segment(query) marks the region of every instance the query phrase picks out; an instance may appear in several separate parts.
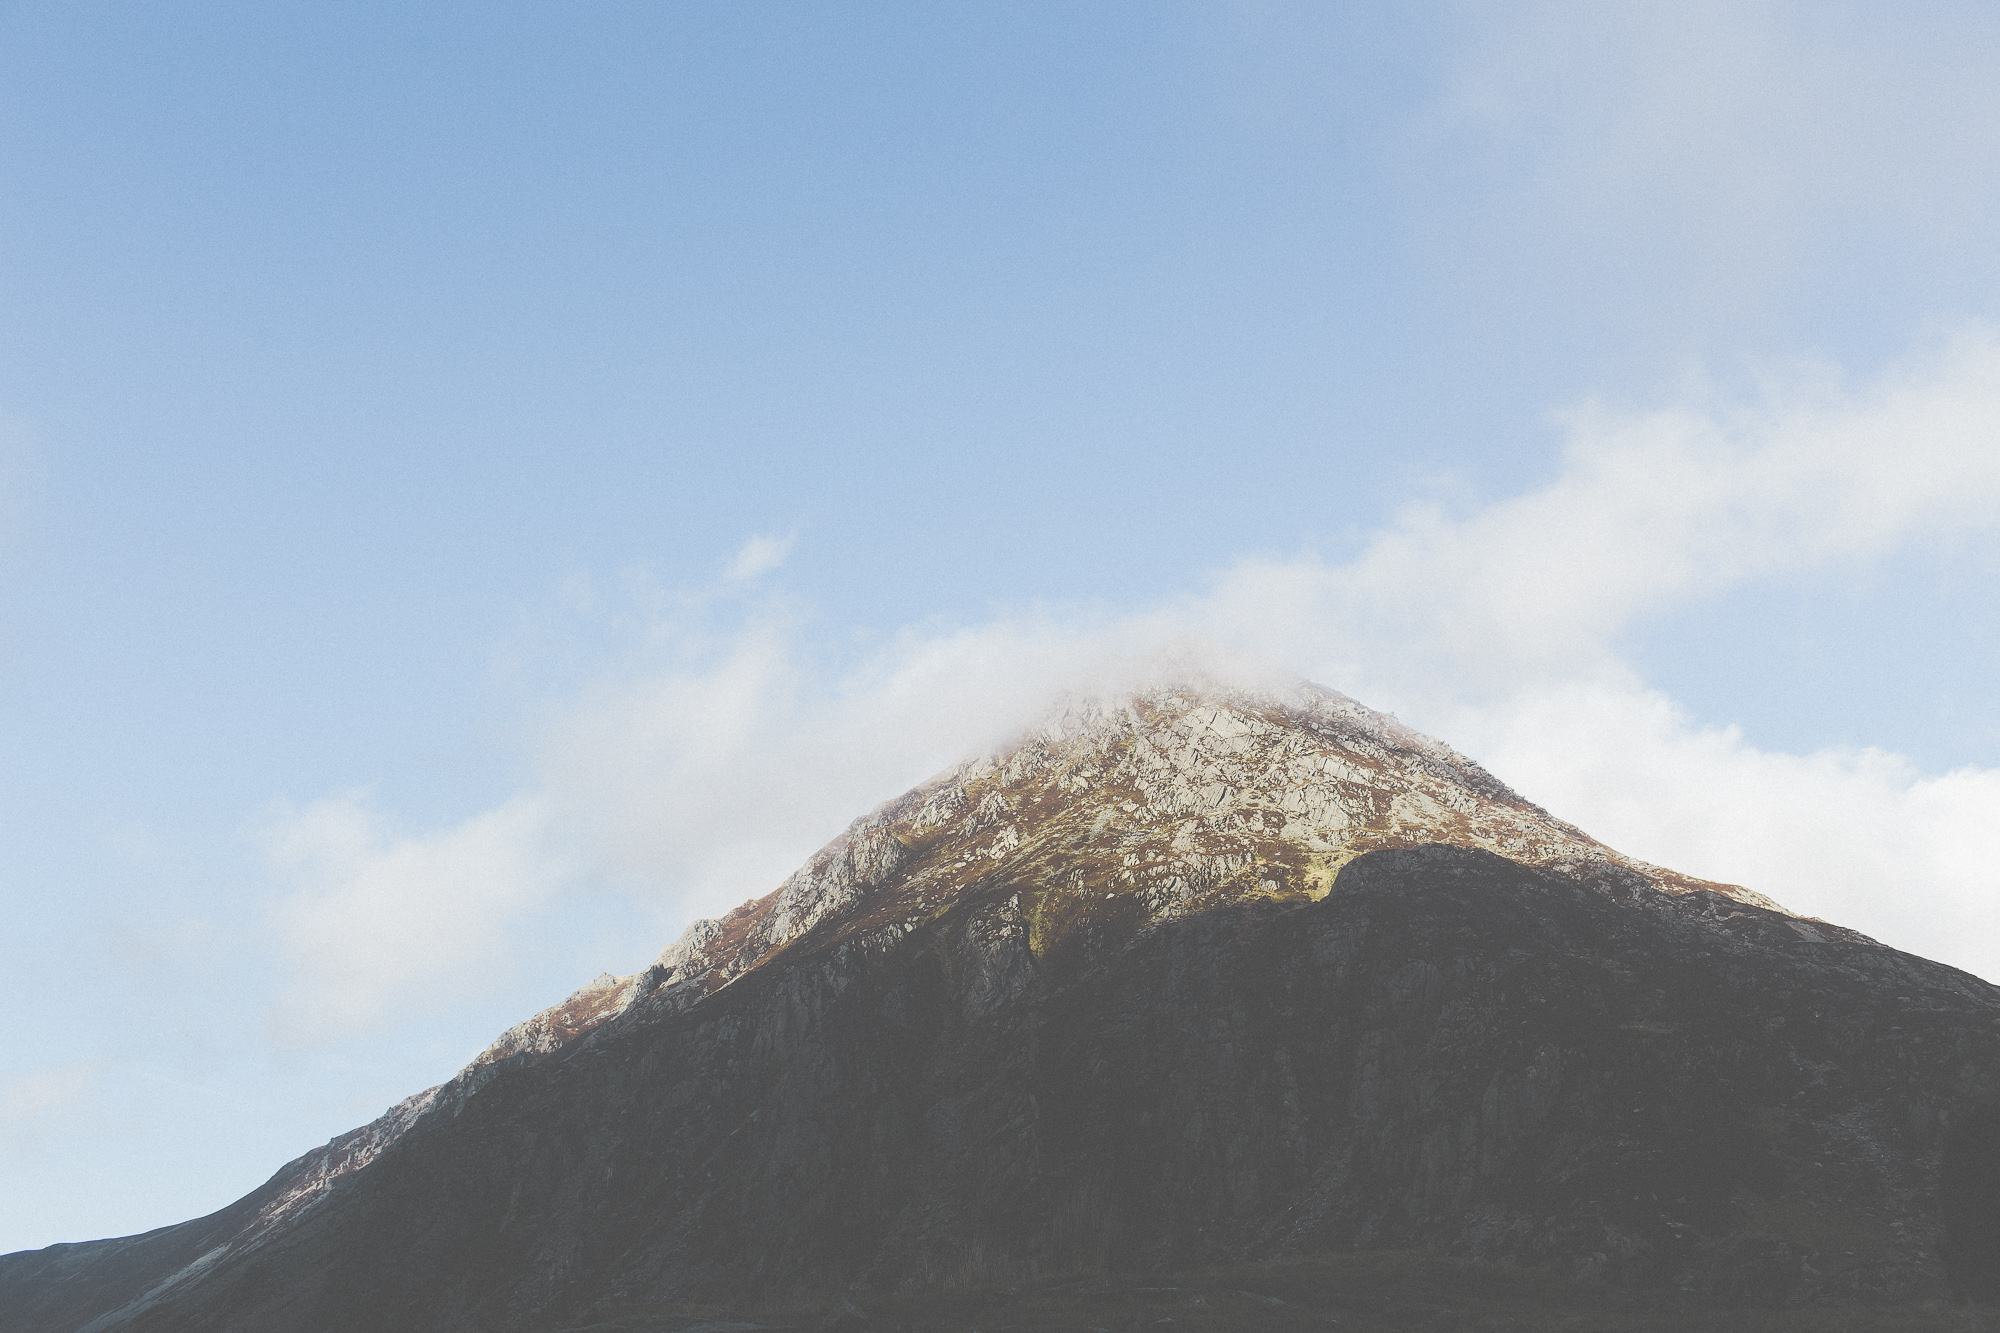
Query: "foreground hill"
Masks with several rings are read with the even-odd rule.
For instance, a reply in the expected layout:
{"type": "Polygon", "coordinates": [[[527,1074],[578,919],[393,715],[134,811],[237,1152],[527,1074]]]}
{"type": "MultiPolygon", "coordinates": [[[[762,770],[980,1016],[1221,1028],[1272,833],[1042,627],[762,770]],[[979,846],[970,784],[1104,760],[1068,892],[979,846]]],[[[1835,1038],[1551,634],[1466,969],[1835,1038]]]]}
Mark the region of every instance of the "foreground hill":
{"type": "Polygon", "coordinates": [[[1461,755],[1339,695],[1303,686],[1278,694],[1168,688],[1113,706],[1077,706],[1004,754],[961,767],[864,817],[771,895],[692,928],[641,975],[601,980],[507,1033],[460,1076],[285,1168],[259,1192],[211,1217],[149,1234],[0,1257],[0,1328],[30,1330],[557,1329],[615,1322],[631,1311],[899,1300],[1095,1274],[1178,1272],[1390,1249],[1532,1268],[1672,1300],[1779,1306],[1817,1300],[1926,1301],[1984,1280],[1979,1208],[1941,1196],[1940,1180],[1981,1169],[1964,1131],[2000,1089],[2000,991],[1971,976],[1784,911],[1760,896],[1631,861],[1532,805],[1461,755]]]}

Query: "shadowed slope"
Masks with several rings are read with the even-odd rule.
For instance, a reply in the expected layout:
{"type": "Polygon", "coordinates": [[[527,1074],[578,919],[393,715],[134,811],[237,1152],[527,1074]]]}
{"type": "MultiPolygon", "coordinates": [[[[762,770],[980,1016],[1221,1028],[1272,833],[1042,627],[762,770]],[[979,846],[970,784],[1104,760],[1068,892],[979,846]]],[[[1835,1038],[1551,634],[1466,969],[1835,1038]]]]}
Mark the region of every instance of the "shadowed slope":
{"type": "MultiPolygon", "coordinates": [[[[691,930],[645,974],[601,981],[516,1029],[380,1141],[380,1153],[253,1233],[216,1228],[131,1260],[128,1240],[68,1248],[72,1290],[98,1287],[103,1328],[547,1327],[612,1302],[769,1297],[1154,1264],[1179,1266],[1372,1246],[1416,1247],[1772,1302],[1818,1292],[1911,1296],[1942,1291],[1934,1172],[1944,1119],[1991,1089],[2000,996],[1980,981],[1718,887],[1630,861],[1532,806],[1456,753],[1332,693],[1303,688],[1286,697],[1162,691],[1119,708],[1077,708],[1001,757],[964,766],[862,819],[771,896],[691,930]]],[[[0,1258],[0,1298],[43,1299],[47,1252],[0,1258]]],[[[75,1328],[37,1315],[9,1327],[75,1328]]]]}

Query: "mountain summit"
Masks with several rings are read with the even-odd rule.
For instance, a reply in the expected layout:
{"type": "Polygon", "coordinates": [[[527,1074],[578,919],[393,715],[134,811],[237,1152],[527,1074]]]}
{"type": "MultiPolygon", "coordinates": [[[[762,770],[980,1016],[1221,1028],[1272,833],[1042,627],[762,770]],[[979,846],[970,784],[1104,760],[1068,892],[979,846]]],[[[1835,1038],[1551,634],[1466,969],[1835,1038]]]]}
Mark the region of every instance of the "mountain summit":
{"type": "Polygon", "coordinates": [[[690,929],[641,974],[600,979],[504,1034],[457,1077],[295,1162],[230,1209],[156,1233],[0,1257],[6,1329],[558,1329],[668,1303],[769,1301],[1383,1248],[1421,1249],[1732,1300],[1782,1303],[1826,1295],[1914,1299],[1946,1291],[1946,1257],[1976,1249],[1937,1198],[1947,1125],[2000,1092],[2000,990],[1834,925],[1796,918],[1750,890],[1693,879],[1622,856],[1529,802],[1453,749],[1332,691],[1302,684],[1278,691],[1181,686],[1068,705],[1004,752],[960,766],[858,820],[771,894],[690,929]]]}
{"type": "MultiPolygon", "coordinates": [[[[1439,843],[1482,850],[1580,878],[1615,897],[1650,888],[1681,899],[1687,911],[1712,914],[1733,902],[1781,912],[1776,903],[1747,889],[1698,880],[1623,856],[1527,801],[1456,750],[1331,690],[1300,682],[1282,692],[1163,686],[1112,703],[1086,697],[1064,704],[1005,752],[961,765],[856,821],[775,891],[719,919],[697,921],[641,975],[601,977],[563,1003],[506,1032],[475,1063],[553,1051],[645,999],[653,1011],[678,1007],[721,987],[827,923],[815,946],[846,940],[879,947],[943,911],[1008,887],[1005,930],[1024,934],[1030,958],[1044,959],[1074,932],[1095,940],[1232,903],[1311,903],[1328,895],[1340,868],[1366,852],[1439,843]]],[[[1792,926],[1805,938],[1848,931],[1803,920],[1792,926]]]]}

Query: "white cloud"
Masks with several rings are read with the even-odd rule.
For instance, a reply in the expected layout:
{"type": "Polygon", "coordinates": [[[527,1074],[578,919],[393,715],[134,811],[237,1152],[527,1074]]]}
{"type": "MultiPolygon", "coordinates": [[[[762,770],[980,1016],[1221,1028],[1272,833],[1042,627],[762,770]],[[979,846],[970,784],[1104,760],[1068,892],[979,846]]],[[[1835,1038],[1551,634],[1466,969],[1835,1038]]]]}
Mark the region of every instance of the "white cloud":
{"type": "Polygon", "coordinates": [[[380,1021],[398,1006],[432,1003],[452,996],[507,957],[507,929],[526,911],[561,890],[565,872],[545,849],[543,802],[522,796],[437,834],[421,837],[396,835],[358,792],[271,814],[262,832],[268,852],[293,889],[277,905],[275,927],[290,973],[272,1016],[279,1036],[288,1041],[312,1041],[380,1021]]]}
{"type": "MultiPolygon", "coordinates": [[[[1690,720],[1636,678],[1615,645],[1633,622],[1743,583],[1866,563],[1936,534],[2000,530],[2000,342],[1974,330],[1864,386],[1848,387],[1818,370],[1775,381],[1761,400],[1624,413],[1600,406],[1571,413],[1559,472],[1547,485],[1460,516],[1417,510],[1401,516],[1350,562],[1246,561],[1175,603],[1118,617],[1026,611],[947,631],[908,630],[859,659],[831,657],[791,617],[756,603],[687,596],[638,637],[665,661],[606,679],[547,727],[536,790],[477,818],[427,837],[395,837],[353,796],[319,803],[276,821],[271,849],[299,885],[280,918],[298,973],[281,1009],[290,1028],[308,1034],[373,1020],[404,998],[447,993],[503,955],[508,924],[576,878],[619,881],[678,915],[716,912],[770,888],[848,820],[1024,721],[1058,689],[1174,654],[1235,673],[1269,661],[1395,710],[1482,758],[1526,794],[1625,851],[1693,873],[1749,885],[1797,908],[1991,975],[2000,975],[2000,931],[1961,925],[2000,926],[1988,868],[2000,861],[2000,772],[1922,775],[1894,755],[1775,755],[1690,720]],[[734,627],[699,618],[742,613],[734,627]]],[[[664,940],[647,940],[605,966],[633,967],[664,940]]]]}
{"type": "Polygon", "coordinates": [[[1538,678],[1612,666],[1615,636],[1638,618],[1741,584],[1830,566],[1854,568],[1913,541],[1993,527],[2000,516],[2000,341],[1987,329],[1968,329],[1930,353],[1857,388],[1846,387],[1824,369],[1806,368],[1768,384],[1763,399],[1750,405],[1709,404],[1630,414],[1592,405],[1569,414],[1562,468],[1550,484],[1460,517],[1420,509],[1407,513],[1344,567],[1252,564],[1231,572],[1208,601],[1236,633],[1282,648],[1290,637],[1319,635],[1342,667],[1375,682],[1388,668],[1396,687],[1483,694],[1520,688],[1538,678]]]}
{"type": "Polygon", "coordinates": [[[1758,888],[1794,905],[1947,957],[1961,944],[1946,919],[1986,903],[1984,827],[2000,822],[1992,774],[1924,778],[1890,755],[1774,756],[1692,723],[1632,677],[1615,644],[1632,623],[1738,585],[1832,567],[1859,568],[1913,542],[2000,527],[2000,343],[1974,329],[1860,387],[1809,368],[1771,383],[1760,400],[1625,414],[1600,406],[1570,414],[1561,470],[1546,486],[1458,517],[1428,510],[1406,513],[1351,562],[1247,561],[1175,604],[1114,619],[1014,614],[945,634],[908,633],[859,665],[829,673],[782,620],[759,620],[704,666],[642,676],[598,698],[554,730],[548,774],[554,801],[589,812],[591,840],[625,870],[708,910],[769,886],[845,819],[984,741],[1070,679],[1195,638],[1255,654],[1398,710],[1481,752],[1529,794],[1635,854],[1758,888]]]}
{"type": "Polygon", "coordinates": [[[1071,620],[1017,616],[946,634],[909,633],[845,671],[828,671],[789,619],[755,613],[717,653],[702,661],[633,675],[603,688],[552,726],[544,748],[545,789],[558,822],[592,849],[599,865],[712,912],[770,887],[853,817],[967,754],[1001,739],[1093,659],[1118,655],[1136,641],[1134,626],[1120,624],[1097,631],[1071,620]]]}
{"type": "Polygon", "coordinates": [[[1967,769],[1927,777],[1898,756],[1875,750],[1830,750],[1803,756],[1758,750],[1732,729],[1700,726],[1663,696],[1627,680],[1610,679],[1552,687],[1459,715],[1455,739],[1528,795],[1621,850],[1695,875],[1754,886],[1796,911],[1852,926],[1896,946],[2000,978],[2000,785],[2000,771],[1967,769]]]}
{"type": "Polygon", "coordinates": [[[795,540],[792,536],[779,537],[759,535],[747,540],[732,560],[727,572],[728,579],[733,582],[745,582],[781,566],[788,557],[795,540]]]}

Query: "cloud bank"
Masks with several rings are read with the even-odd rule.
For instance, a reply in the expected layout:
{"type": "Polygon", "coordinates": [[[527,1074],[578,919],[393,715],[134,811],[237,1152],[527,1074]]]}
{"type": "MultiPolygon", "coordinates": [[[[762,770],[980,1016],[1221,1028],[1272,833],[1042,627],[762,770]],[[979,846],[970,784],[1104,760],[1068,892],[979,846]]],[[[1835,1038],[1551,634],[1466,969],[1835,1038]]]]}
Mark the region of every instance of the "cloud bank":
{"type": "MultiPolygon", "coordinates": [[[[1861,386],[1811,366],[1770,378],[1754,401],[1693,401],[1641,412],[1589,404],[1566,415],[1560,465],[1545,485],[1465,513],[1410,509],[1345,560],[1247,560],[1172,602],[1115,616],[1033,609],[946,630],[909,629],[858,659],[833,654],[778,603],[738,600],[733,624],[652,625],[650,642],[695,647],[608,677],[561,709],[540,740],[540,783],[505,805],[427,837],[392,837],[358,797],[338,797],[276,818],[269,846],[297,887],[278,917],[298,978],[281,1008],[304,1030],[373,1022],[402,995],[441,993],[505,947],[510,922],[580,883],[613,884],[663,904],[667,916],[713,913],[767,890],[849,819],[955,760],[1001,740],[1060,689],[1146,670],[1163,656],[1235,673],[1282,669],[1327,683],[1445,737],[1534,799],[1626,852],[1702,876],[1749,885],[1787,904],[1990,976],[2000,976],[2000,771],[1922,774],[1897,756],[1874,752],[1770,753],[1689,717],[1640,678],[1616,645],[1634,625],[1745,583],[1869,565],[1914,544],[2000,529],[2000,338],[1972,328],[1861,386]]],[[[663,939],[604,965],[630,968],[663,939]]],[[[682,599],[713,616],[717,597],[682,599]]]]}

